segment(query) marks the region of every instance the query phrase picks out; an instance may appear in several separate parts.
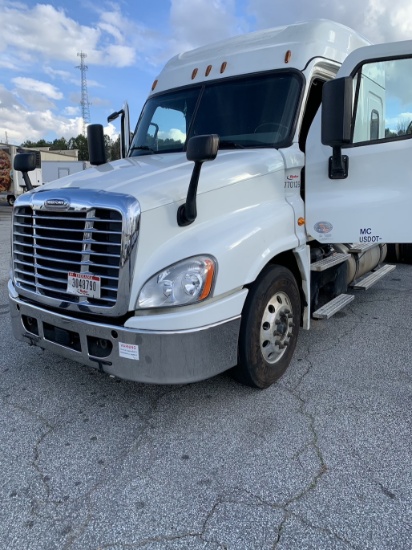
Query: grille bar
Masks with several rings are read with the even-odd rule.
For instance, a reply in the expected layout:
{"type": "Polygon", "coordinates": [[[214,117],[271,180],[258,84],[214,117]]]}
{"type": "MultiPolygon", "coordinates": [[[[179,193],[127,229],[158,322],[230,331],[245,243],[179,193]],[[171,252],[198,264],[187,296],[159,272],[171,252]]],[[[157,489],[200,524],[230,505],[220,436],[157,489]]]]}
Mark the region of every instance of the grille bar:
{"type": "MultiPolygon", "coordinates": [[[[19,260],[15,260],[15,271],[23,274],[34,273],[34,268],[33,271],[29,271],[29,268],[32,268],[32,264],[28,262],[23,262],[19,260]]],[[[65,270],[46,267],[42,267],[41,270],[44,271],[50,271],[55,274],[61,274],[65,275],[65,281],[67,277],[67,271],[65,270]]],[[[109,275],[105,275],[105,279],[114,281],[118,283],[119,277],[109,275]]],[[[51,277],[43,276],[46,278],[50,278],[51,277]]],[[[63,279],[58,279],[61,280],[63,279]]]]}
{"type": "MultiPolygon", "coordinates": [[[[20,245],[18,242],[19,246],[20,246],[26,247],[24,248],[29,248],[29,252],[19,251],[15,253],[19,253],[23,255],[31,252],[30,251],[31,250],[35,250],[53,252],[60,252],[64,253],[68,251],[69,250],[65,248],[61,248],[43,247],[38,245],[32,246],[25,244],[27,245],[20,245]]],[[[97,256],[117,258],[119,257],[119,254],[102,253],[93,251],[93,256],[97,256]]],[[[79,251],[73,250],[70,251],[74,253],[79,251]]],[[[41,257],[41,255],[38,256],[41,257]]]]}

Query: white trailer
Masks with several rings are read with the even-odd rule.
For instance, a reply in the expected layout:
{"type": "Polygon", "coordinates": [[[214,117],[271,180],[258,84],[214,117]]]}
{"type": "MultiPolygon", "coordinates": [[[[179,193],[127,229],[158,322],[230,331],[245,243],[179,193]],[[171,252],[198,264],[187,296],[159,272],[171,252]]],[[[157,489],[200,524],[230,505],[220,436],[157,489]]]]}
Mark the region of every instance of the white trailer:
{"type": "Polygon", "coordinates": [[[42,173],[43,183],[48,183],[66,176],[74,174],[82,171],[87,168],[87,163],[84,161],[65,161],[61,160],[57,161],[47,161],[43,160],[42,163],[42,173]]]}
{"type": "Polygon", "coordinates": [[[372,46],[350,28],[328,21],[319,21],[257,32],[200,48],[172,58],[154,82],[130,143],[127,107],[112,116],[122,116],[122,160],[106,163],[102,125],[88,126],[90,160],[95,167],[20,196],[14,205],[12,267],[9,291],[13,332],[18,339],[125,379],[161,384],[194,382],[231,369],[237,379],[254,387],[265,388],[282,375],[292,359],[300,328],[309,329],[313,318],[328,318],[355,299],[354,289],[366,289],[395,267],[383,264],[387,243],[409,243],[412,235],[411,133],[392,131],[400,114],[412,111],[412,94],[408,80],[412,71],[412,41],[372,46]]]}

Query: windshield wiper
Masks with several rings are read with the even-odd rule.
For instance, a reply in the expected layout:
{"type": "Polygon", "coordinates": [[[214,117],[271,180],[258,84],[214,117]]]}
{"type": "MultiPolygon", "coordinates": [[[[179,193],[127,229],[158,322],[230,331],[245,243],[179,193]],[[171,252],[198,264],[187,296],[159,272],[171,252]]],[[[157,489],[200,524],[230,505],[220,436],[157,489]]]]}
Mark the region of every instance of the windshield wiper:
{"type": "Polygon", "coordinates": [[[148,146],[144,145],[139,145],[141,146],[135,146],[131,147],[130,151],[139,150],[148,151],[152,153],[154,153],[158,152],[148,146]]]}
{"type": "Polygon", "coordinates": [[[244,146],[239,143],[232,141],[220,140],[219,148],[222,149],[241,149],[245,148],[244,146]]]}

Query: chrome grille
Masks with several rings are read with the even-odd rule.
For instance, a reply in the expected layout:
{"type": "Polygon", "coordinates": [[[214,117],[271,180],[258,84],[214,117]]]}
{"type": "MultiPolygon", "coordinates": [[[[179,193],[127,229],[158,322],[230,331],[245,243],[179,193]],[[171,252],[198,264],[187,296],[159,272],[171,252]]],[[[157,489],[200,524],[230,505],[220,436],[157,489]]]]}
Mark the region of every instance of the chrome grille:
{"type": "MultiPolygon", "coordinates": [[[[127,261],[137,236],[137,227],[133,234],[126,229],[131,225],[124,222],[122,211],[104,206],[91,207],[86,203],[83,207],[77,202],[75,208],[62,209],[56,208],[44,208],[45,200],[41,202],[41,207],[32,204],[22,205],[20,200],[15,206],[13,220],[13,266],[14,282],[19,291],[26,295],[36,295],[35,300],[71,309],[101,313],[102,309],[120,307],[116,308],[118,314],[126,310],[125,288],[129,286],[128,273],[122,275],[122,269],[127,261]],[[70,272],[99,276],[101,283],[100,297],[78,296],[68,292],[68,276],[70,272]],[[122,289],[122,303],[119,305],[119,289],[122,289]]],[[[59,194],[54,192],[53,197],[59,194]]]]}

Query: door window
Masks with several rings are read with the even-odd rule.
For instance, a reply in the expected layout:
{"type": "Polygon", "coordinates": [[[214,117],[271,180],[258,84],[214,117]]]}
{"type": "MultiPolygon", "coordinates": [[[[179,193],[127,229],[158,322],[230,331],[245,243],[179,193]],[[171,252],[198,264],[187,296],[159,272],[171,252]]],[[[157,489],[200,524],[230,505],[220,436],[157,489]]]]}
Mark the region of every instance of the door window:
{"type": "Polygon", "coordinates": [[[403,58],[372,62],[363,64],[354,77],[355,87],[355,120],[353,136],[353,144],[372,141],[399,139],[412,136],[412,58],[403,58]]]}

